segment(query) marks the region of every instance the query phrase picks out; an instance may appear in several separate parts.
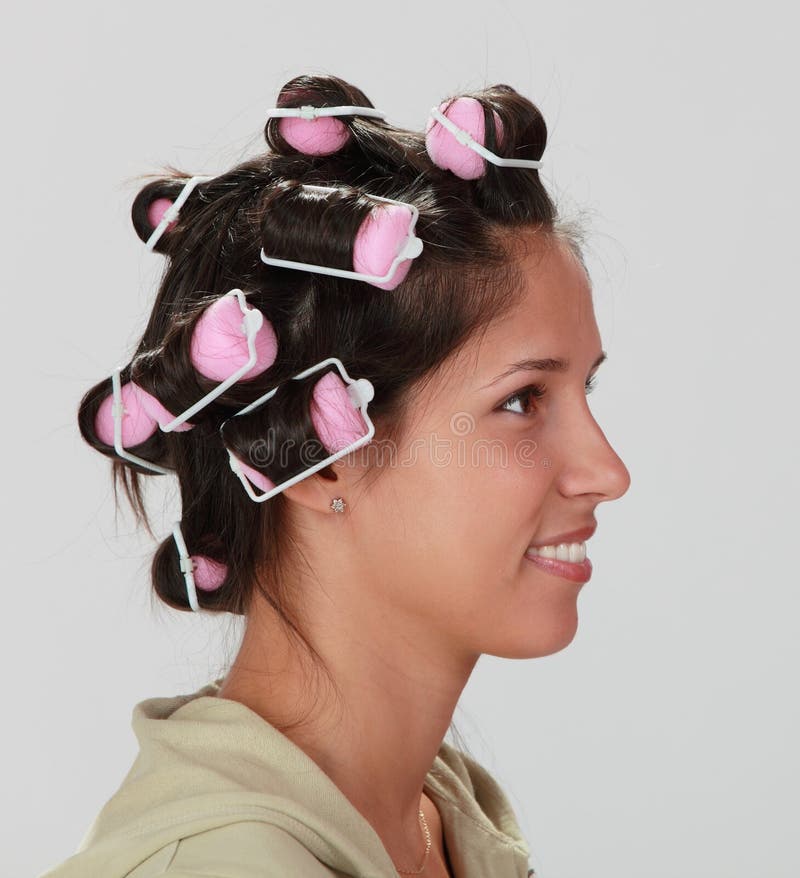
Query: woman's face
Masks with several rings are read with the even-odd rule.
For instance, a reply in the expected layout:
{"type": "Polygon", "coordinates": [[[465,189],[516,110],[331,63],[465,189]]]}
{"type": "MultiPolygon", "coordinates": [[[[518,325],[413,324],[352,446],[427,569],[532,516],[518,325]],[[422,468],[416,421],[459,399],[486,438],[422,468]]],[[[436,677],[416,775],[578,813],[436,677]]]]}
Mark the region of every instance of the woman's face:
{"type": "Polygon", "coordinates": [[[526,280],[526,292],[516,310],[489,330],[416,399],[410,412],[412,427],[390,466],[388,450],[384,447],[382,473],[354,488],[348,511],[351,537],[356,543],[359,573],[367,577],[369,601],[377,601],[382,628],[388,638],[400,631],[425,638],[437,636],[460,655],[488,654],[521,658],[547,655],[564,648],[577,630],[577,598],[584,584],[537,565],[525,556],[529,545],[561,542],[559,536],[594,524],[597,504],[622,496],[630,485],[630,475],[591,413],[585,393],[603,354],[587,276],[566,244],[554,240],[554,246],[519,257],[526,280]],[[521,360],[546,358],[568,362],[564,371],[511,370],[521,360]],[[526,388],[533,383],[547,388],[539,400],[526,388]]]}

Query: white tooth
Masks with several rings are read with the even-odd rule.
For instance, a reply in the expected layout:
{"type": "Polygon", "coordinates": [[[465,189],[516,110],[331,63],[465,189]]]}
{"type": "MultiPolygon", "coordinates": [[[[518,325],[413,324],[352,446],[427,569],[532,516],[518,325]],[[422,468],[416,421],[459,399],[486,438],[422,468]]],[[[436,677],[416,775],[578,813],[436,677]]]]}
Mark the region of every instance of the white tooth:
{"type": "Polygon", "coordinates": [[[528,553],[551,559],[555,559],[575,563],[581,563],[586,557],[586,547],[585,542],[567,544],[563,543],[557,546],[553,545],[538,547],[529,547],[528,553]]]}
{"type": "Polygon", "coordinates": [[[569,561],[570,557],[569,544],[565,543],[562,543],[557,546],[555,556],[557,560],[564,561],[569,561]]]}
{"type": "Polygon", "coordinates": [[[571,543],[569,549],[569,561],[575,563],[579,563],[583,561],[585,557],[585,544],[581,543],[571,543]]]}

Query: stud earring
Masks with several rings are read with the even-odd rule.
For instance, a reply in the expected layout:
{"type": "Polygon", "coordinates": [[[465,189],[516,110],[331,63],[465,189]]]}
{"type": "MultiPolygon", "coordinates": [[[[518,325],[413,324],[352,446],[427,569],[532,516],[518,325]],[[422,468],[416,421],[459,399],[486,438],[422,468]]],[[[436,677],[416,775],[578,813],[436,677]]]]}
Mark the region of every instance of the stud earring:
{"type": "Polygon", "coordinates": [[[332,500],[331,505],[332,510],[336,512],[343,512],[345,508],[345,502],[343,498],[337,497],[332,500]]]}

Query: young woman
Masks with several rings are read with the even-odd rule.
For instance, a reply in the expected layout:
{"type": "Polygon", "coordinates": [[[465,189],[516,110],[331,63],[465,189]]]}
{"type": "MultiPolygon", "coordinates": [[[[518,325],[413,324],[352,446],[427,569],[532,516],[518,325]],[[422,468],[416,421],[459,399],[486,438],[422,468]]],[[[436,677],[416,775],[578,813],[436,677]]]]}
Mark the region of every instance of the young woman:
{"type": "Polygon", "coordinates": [[[285,84],[265,128],[268,151],[214,178],[169,175],[144,185],[132,207],[135,231],[168,262],[149,321],[131,362],[85,394],[78,417],[83,438],[114,461],[114,472],[145,525],[141,478],[177,475],[183,517],[155,553],[151,575],[156,594],[171,607],[246,616],[244,641],[229,672],[191,695],[147,699],[134,707],[133,726],[142,748],[128,774],[96,819],[77,853],[46,875],[151,878],[422,875],[431,878],[524,878],[531,873],[528,848],[501,787],[470,755],[443,741],[460,695],[482,653],[511,658],[544,657],[568,646],[576,631],[578,594],[592,572],[584,543],[595,533],[595,507],[626,492],[630,478],[585,401],[604,356],[577,230],[561,220],[538,175],[547,129],[537,106],[506,84],[451,98],[432,109],[424,132],[397,128],[355,87],[333,76],[301,76],[285,84]]]}

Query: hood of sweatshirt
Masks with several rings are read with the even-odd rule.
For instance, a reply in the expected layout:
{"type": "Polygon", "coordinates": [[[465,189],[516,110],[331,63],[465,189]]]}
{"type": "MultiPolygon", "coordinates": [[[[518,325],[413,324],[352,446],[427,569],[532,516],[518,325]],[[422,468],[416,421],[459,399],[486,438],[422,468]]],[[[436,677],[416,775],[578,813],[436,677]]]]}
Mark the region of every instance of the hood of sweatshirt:
{"type": "MultiPolygon", "coordinates": [[[[298,745],[252,710],[239,702],[215,696],[225,678],[220,678],[189,695],[150,698],[134,705],[131,724],[139,743],[139,753],[124,779],[94,820],[75,854],[41,878],[72,878],[94,876],[121,878],[163,847],[179,839],[238,821],[261,821],[278,826],[301,842],[318,860],[344,875],[374,878],[396,878],[397,873],[376,831],[328,776],[298,745]]],[[[457,878],[527,878],[529,851],[509,802],[496,780],[472,758],[443,741],[423,787],[440,811],[448,852],[457,878]]]]}

